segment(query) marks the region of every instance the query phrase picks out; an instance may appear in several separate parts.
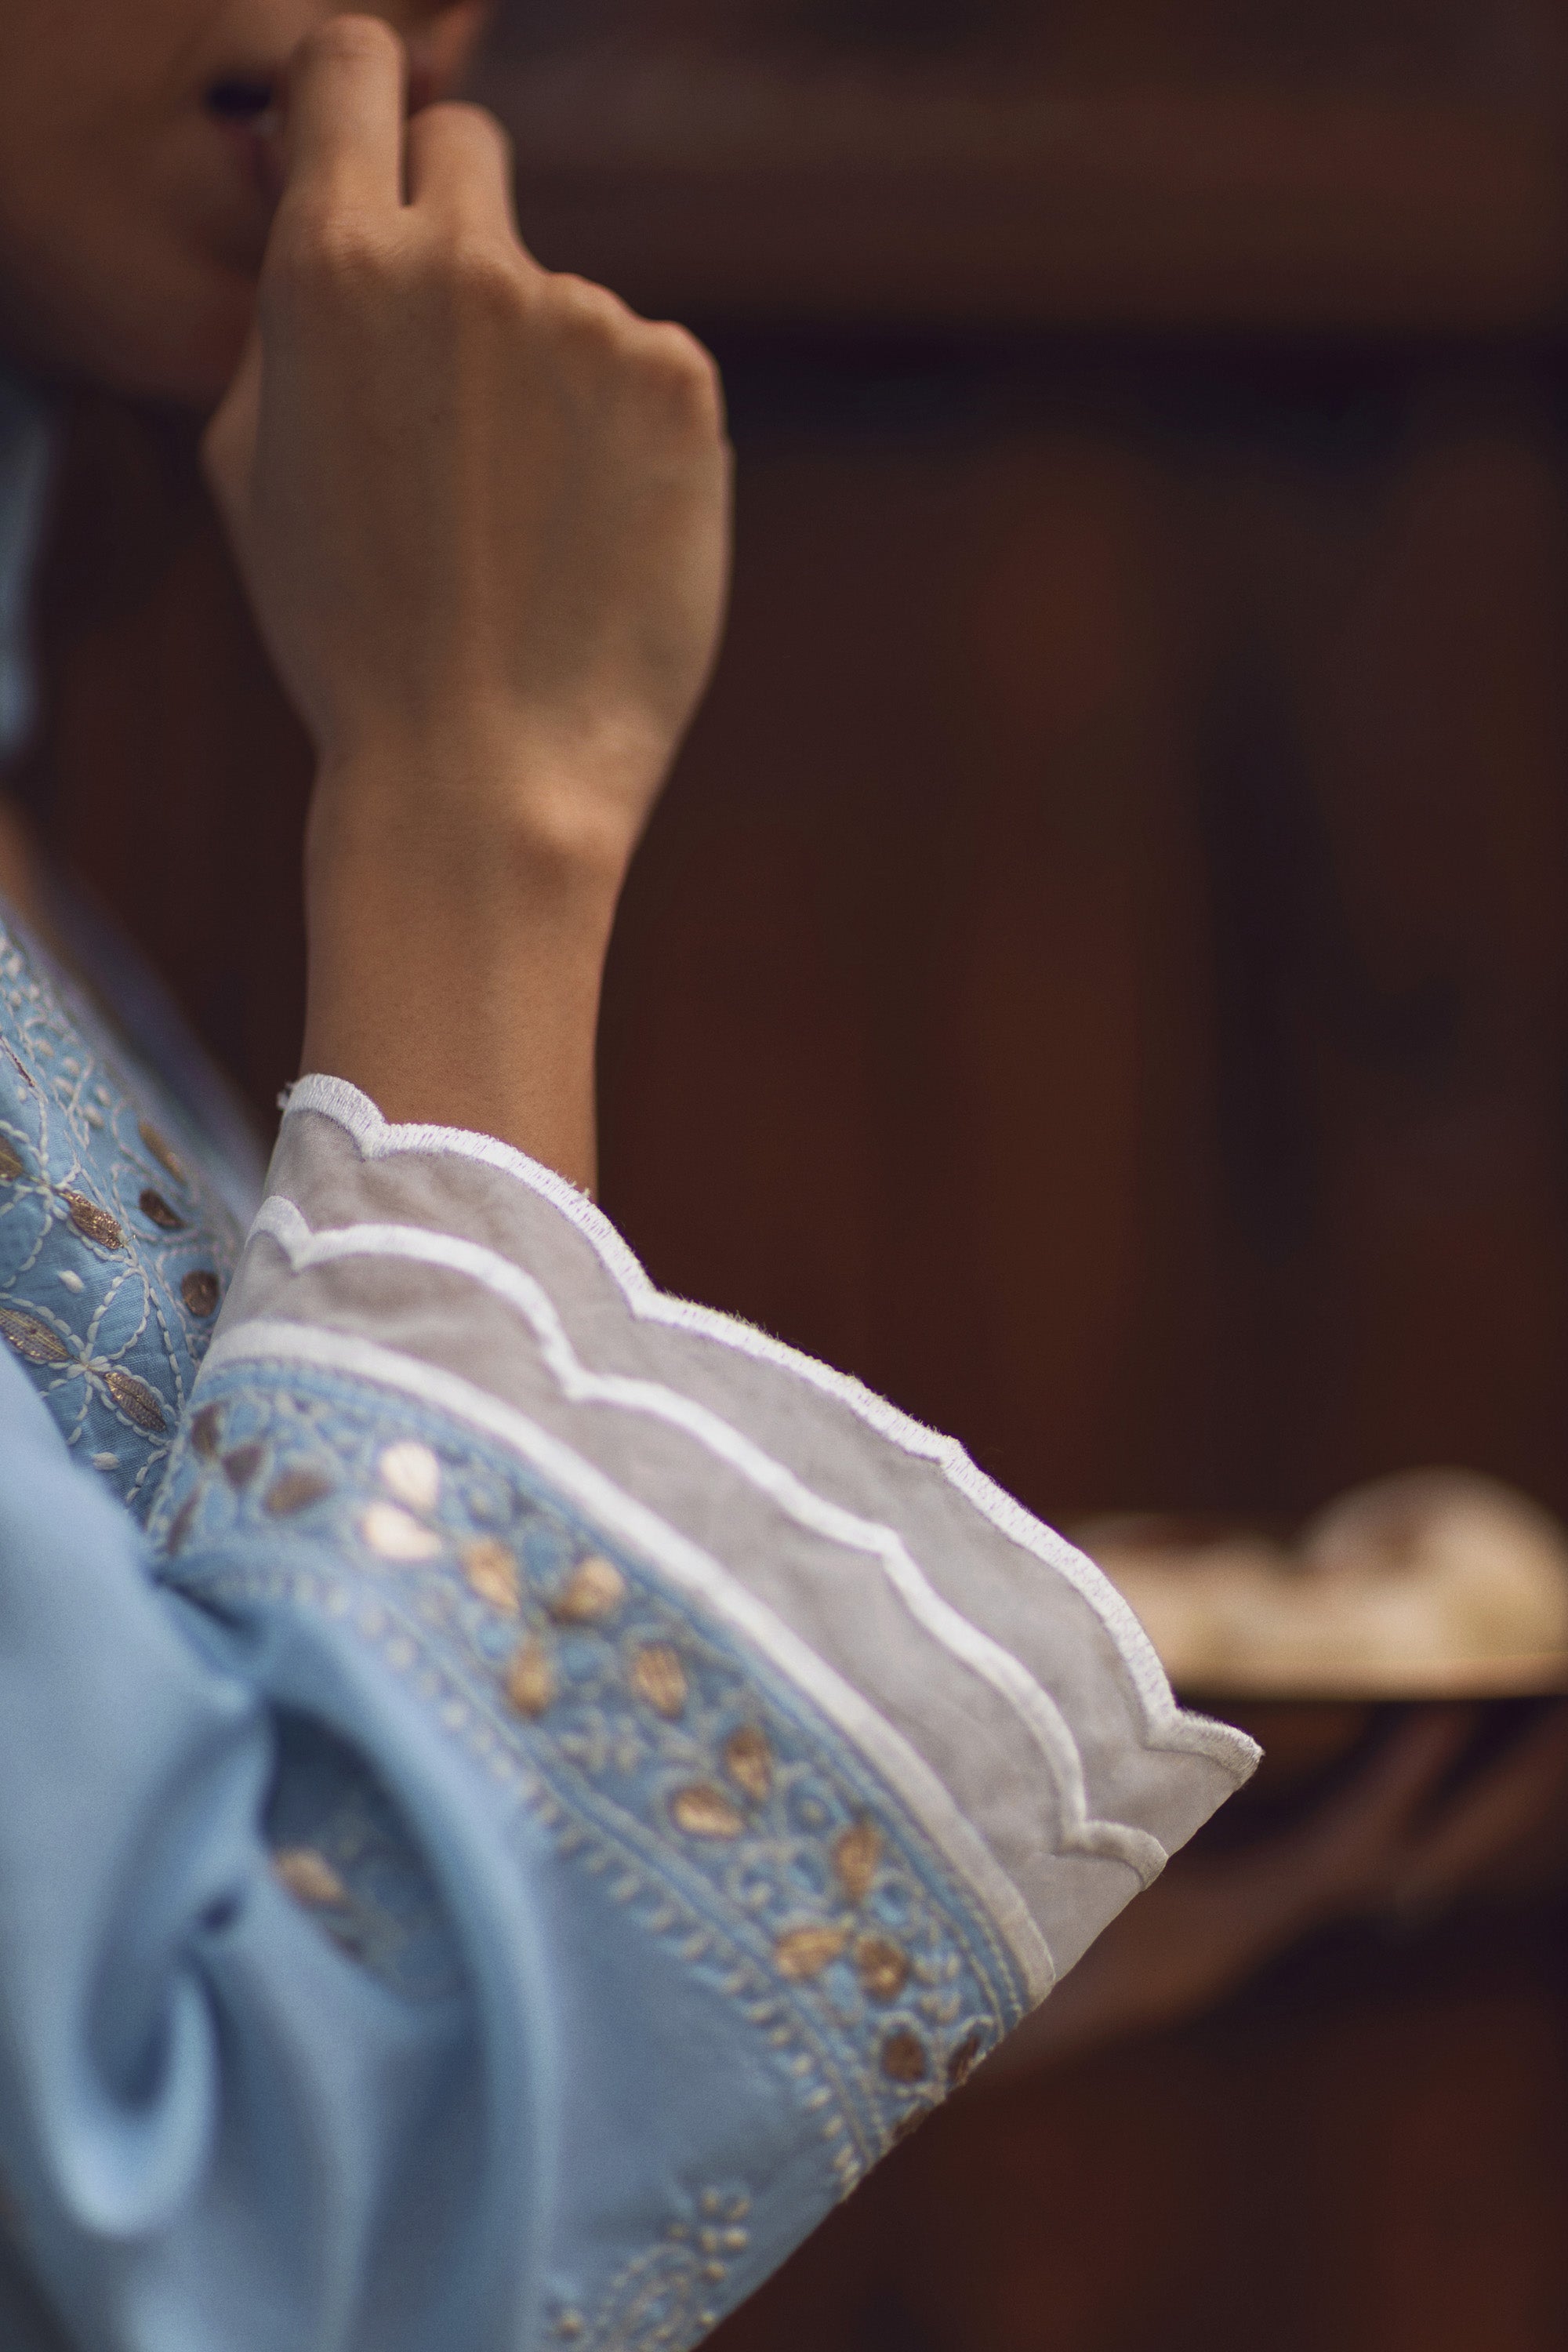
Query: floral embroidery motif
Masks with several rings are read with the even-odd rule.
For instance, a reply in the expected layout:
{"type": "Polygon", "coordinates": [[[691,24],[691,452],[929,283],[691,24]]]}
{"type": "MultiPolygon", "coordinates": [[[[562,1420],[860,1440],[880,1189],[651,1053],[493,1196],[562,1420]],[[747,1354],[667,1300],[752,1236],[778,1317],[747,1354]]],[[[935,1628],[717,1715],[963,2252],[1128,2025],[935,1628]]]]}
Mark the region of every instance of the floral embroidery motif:
{"type": "Polygon", "coordinates": [[[751,2244],[752,2199],[744,2191],[731,2189],[704,2190],[690,2215],[670,2221],[661,2239],[629,2261],[618,2273],[591,2318],[573,2305],[557,2308],[552,2340],[578,2352],[680,2352],[715,2326],[723,2314],[726,2288],[734,2264],[751,2244]]]}
{"type": "Polygon", "coordinates": [[[278,1722],[278,1766],[264,1822],[275,1878],[342,1953],[406,1998],[420,2000],[451,1995],[462,1984],[461,1962],[434,1888],[395,1807],[360,1758],[319,1724],[285,1712],[278,1722]]]}
{"type": "Polygon", "coordinates": [[[89,1009],[72,1001],[9,929],[0,923],[0,1339],[28,1370],[67,1442],[141,1517],[149,1509],[243,1238],[225,1206],[163,1135],[147,1097],[109,1047],[89,1009]]]}
{"type": "MultiPolygon", "coordinates": [[[[741,2011],[820,2136],[827,2168],[844,2192],[1019,2020],[1026,1995],[1003,1939],[873,1771],[762,1657],[694,1609],[500,1445],[372,1383],[298,1365],[268,1371],[233,1362],[203,1381],[203,1403],[153,1518],[168,1581],[217,1609],[273,1597],[352,1624],[454,1738],[552,1833],[555,1846],[741,2011]],[[267,1497],[304,1493],[287,1548],[277,1544],[267,1497]]],[[[588,2345],[676,2347],[689,2336],[659,2334],[660,2280],[685,2274],[689,2247],[672,2238],[639,2282],[622,2334],[590,2334],[588,2345]]],[[[354,1874],[335,1852],[322,1855],[353,1895],[354,1874]]]]}

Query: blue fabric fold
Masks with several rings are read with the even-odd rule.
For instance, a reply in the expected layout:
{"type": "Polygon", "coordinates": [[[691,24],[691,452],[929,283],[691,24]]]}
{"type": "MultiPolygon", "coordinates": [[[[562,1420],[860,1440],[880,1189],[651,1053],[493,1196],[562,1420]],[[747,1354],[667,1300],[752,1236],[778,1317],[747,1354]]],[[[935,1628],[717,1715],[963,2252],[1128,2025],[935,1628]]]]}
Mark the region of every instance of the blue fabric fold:
{"type": "Polygon", "coordinates": [[[253,2352],[520,2345],[539,2340],[527,2304],[539,2270],[530,2213],[548,2202],[532,2067],[551,2032],[536,1937],[472,1822],[472,1792],[448,1769],[412,1766],[420,1743],[392,1706],[363,1705],[362,1755],[385,1743],[419,1782],[426,1837],[474,1966],[435,1995],[402,1992],[343,1951],[279,1882],[262,1823],[279,1759],[269,1673],[353,1720],[353,1692],[279,1645],[226,1669],[224,1631],[152,1582],[144,1540],[114,1501],[73,1464],[24,1373],[0,1355],[0,2169],[13,2221],[73,2341],[96,2352],[253,2352]]]}

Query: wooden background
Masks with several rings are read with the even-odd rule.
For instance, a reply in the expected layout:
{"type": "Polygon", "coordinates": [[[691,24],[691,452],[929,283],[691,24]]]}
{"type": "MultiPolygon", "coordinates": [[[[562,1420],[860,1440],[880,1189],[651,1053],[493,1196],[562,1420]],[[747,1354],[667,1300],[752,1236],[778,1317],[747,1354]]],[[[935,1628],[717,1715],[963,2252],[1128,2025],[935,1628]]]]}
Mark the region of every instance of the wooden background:
{"type": "MultiPolygon", "coordinates": [[[[1568,752],[1564,719],[1564,26],[1544,0],[535,0],[519,10],[489,85],[518,134],[524,221],[539,252],[703,327],[727,364],[742,462],[740,567],[726,662],[629,888],[605,1014],[604,1197],[661,1282],[752,1317],[959,1433],[984,1465],[1049,1517],[1142,1505],[1294,1514],[1364,1475],[1437,1460],[1498,1472],[1568,1512],[1568,752]]],[[[1559,2352],[1568,2336],[1563,1919],[1548,1906],[1302,1951],[1215,2020],[953,2109],[919,2136],[723,2336],[725,2352],[1559,2352]]],[[[300,1012],[298,837],[309,767],[248,631],[177,423],[89,404],[78,415],[45,593],[52,719],[28,782],[48,829],[135,928],[260,1108],[293,1071],[300,1012]]]]}

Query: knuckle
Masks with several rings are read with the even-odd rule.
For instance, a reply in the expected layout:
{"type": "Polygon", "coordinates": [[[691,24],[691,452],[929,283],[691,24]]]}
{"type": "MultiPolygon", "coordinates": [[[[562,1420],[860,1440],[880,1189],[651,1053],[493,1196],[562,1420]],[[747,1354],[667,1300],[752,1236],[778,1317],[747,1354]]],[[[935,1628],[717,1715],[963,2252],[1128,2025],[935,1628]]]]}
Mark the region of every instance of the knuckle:
{"type": "Polygon", "coordinates": [[[340,300],[358,289],[380,283],[387,274],[389,258],[384,239],[353,213],[324,207],[295,207],[280,215],[268,255],[262,290],[275,301],[309,304],[318,299],[340,300]]]}
{"type": "Polygon", "coordinates": [[[685,329],[674,324],[659,324],[646,329],[643,362],[651,379],[677,410],[690,425],[712,433],[722,426],[724,409],[722,383],[718,365],[704,345],[685,329]]]}
{"type": "Polygon", "coordinates": [[[308,36],[303,49],[309,57],[349,63],[374,63],[400,55],[400,44],[388,24],[369,15],[347,14],[329,17],[308,36]]]}
{"type": "Polygon", "coordinates": [[[460,231],[446,242],[440,252],[437,267],[444,280],[451,286],[462,306],[487,318],[511,319],[522,308],[522,289],[513,258],[500,240],[460,231]]]}
{"type": "Polygon", "coordinates": [[[445,99],[425,107],[414,120],[423,136],[453,137],[490,148],[510,162],[514,148],[511,137],[492,111],[475,101],[445,99]]]}
{"type": "Polygon", "coordinates": [[[602,286],[568,273],[551,278],[548,297],[552,318],[569,340],[594,348],[610,351],[619,346],[633,322],[630,312],[618,298],[602,286]]]}

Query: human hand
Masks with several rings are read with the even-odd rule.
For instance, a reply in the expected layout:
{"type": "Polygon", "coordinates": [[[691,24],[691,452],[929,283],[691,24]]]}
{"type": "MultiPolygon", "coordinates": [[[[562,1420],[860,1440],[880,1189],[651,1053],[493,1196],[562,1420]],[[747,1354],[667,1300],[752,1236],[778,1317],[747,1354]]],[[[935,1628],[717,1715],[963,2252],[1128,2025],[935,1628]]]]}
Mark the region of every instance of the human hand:
{"type": "Polygon", "coordinates": [[[286,181],[261,278],[257,326],[240,370],[205,438],[206,466],[273,660],[321,754],[322,792],[366,800],[415,855],[431,833],[584,856],[619,877],[706,682],[716,649],[727,580],[730,464],[718,379],[709,357],[681,329],[639,320],[609,292],[540,268],[521,244],[510,206],[508,142],[491,116],[467,105],[437,104],[405,123],[404,52],[386,26],[369,17],[336,17],[295,53],[288,93],[286,181]]]}
{"type": "Polygon", "coordinates": [[[320,755],[306,856],[309,979],[304,1066],[352,1080],[391,1118],[478,1129],[515,1145],[588,1189],[595,1179],[594,1048],[604,958],[623,873],[712,667],[728,581],[731,463],[715,369],[682,330],[639,320],[608,292],[540,269],[522,247],[511,213],[508,146],[493,119],[472,107],[437,104],[405,123],[402,48],[375,19],[336,17],[295,53],[288,89],[285,184],[262,275],[256,328],[245,360],[206,436],[205,459],[264,636],[320,755]]]}

